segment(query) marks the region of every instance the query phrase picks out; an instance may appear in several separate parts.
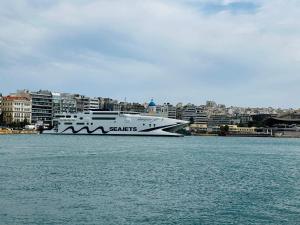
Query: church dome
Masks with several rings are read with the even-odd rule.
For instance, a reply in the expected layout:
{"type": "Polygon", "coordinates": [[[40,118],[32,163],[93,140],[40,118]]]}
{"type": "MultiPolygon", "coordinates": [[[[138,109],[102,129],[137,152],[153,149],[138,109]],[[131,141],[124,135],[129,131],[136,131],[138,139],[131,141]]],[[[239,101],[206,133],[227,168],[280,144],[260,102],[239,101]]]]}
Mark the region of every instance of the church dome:
{"type": "Polygon", "coordinates": [[[152,98],[148,106],[151,107],[155,107],[156,105],[153,100],[152,98]]]}

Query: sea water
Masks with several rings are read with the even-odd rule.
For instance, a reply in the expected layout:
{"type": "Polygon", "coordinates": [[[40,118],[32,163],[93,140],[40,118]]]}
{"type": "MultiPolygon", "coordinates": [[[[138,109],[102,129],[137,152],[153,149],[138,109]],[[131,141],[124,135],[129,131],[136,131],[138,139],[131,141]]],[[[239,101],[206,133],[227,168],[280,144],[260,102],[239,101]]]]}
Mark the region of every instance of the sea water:
{"type": "Polygon", "coordinates": [[[1,135],[0,140],[0,224],[148,224],[289,224],[300,224],[300,139],[213,137],[188,137],[180,138],[146,137],[88,136],[16,135],[1,135]]]}

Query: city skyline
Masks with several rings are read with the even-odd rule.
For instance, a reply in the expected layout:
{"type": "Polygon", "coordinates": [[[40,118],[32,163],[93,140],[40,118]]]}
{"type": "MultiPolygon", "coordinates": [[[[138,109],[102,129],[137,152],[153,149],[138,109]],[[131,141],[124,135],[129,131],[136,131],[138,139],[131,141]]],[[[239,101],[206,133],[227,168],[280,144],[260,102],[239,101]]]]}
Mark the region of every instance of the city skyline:
{"type": "Polygon", "coordinates": [[[213,107],[219,107],[223,108],[224,107],[227,109],[233,108],[248,109],[263,109],[286,110],[290,110],[299,111],[300,109],[300,108],[284,108],[268,106],[264,107],[256,106],[247,106],[231,105],[227,105],[221,102],[218,102],[212,99],[207,99],[204,101],[200,103],[188,102],[170,102],[166,101],[160,102],[156,99],[152,97],[139,102],[140,101],[131,101],[126,98],[124,99],[119,99],[113,98],[110,96],[90,96],[82,93],[76,92],[73,93],[61,91],[62,92],[56,91],[39,89],[33,90],[26,89],[22,88],[24,89],[19,89],[5,94],[0,91],[0,104],[1,102],[1,97],[18,96],[22,93],[46,92],[52,93],[51,94],[54,99],[55,97],[56,96],[76,96],[85,98],[93,100],[94,99],[109,99],[115,102],[115,101],[119,103],[136,104],[144,105],[146,107],[149,103],[150,102],[154,102],[159,106],[168,105],[175,106],[180,105],[185,106],[192,105],[198,107],[210,105],[212,104],[216,106],[213,107]]]}
{"type": "Polygon", "coordinates": [[[105,1],[80,0],[74,1],[19,1],[13,0],[8,2],[4,1],[0,3],[0,21],[2,29],[0,33],[0,92],[7,94],[16,90],[25,88],[31,90],[47,89],[53,91],[83,94],[89,96],[105,96],[121,101],[125,99],[130,102],[142,102],[153,97],[158,102],[204,104],[207,99],[230,106],[253,107],[299,108],[299,102],[296,98],[300,81],[300,45],[299,20],[300,2],[279,0],[273,1],[209,0],[143,1],[105,1]]]}

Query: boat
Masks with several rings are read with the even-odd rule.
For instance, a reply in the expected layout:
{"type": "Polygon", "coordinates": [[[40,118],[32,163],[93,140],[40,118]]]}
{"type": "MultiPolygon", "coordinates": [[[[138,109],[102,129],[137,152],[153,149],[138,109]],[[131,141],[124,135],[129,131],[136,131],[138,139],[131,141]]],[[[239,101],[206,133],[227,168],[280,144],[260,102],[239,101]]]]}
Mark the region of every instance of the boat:
{"type": "Polygon", "coordinates": [[[189,122],[181,120],[167,118],[149,115],[144,115],[139,113],[115,111],[86,111],[88,112],[73,113],[75,114],[66,113],[55,115],[53,120],[51,129],[47,130],[41,130],[41,134],[52,134],[93,135],[117,135],[150,136],[168,136],[179,137],[183,135],[176,132],[189,124],[189,122]]]}

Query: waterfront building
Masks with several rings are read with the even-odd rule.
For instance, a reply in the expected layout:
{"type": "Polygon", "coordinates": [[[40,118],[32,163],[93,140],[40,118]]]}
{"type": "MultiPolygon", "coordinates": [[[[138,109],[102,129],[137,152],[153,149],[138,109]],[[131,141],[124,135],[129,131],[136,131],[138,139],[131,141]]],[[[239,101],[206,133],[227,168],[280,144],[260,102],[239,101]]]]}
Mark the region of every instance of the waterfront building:
{"type": "Polygon", "coordinates": [[[235,134],[255,134],[257,133],[256,130],[258,128],[254,127],[239,127],[236,125],[228,125],[229,129],[229,132],[235,134]]]}
{"type": "Polygon", "coordinates": [[[208,120],[208,125],[209,127],[213,127],[225,125],[230,125],[230,122],[231,118],[225,114],[214,114],[210,116],[208,120]]]}
{"type": "Polygon", "coordinates": [[[89,101],[89,108],[88,106],[89,110],[98,110],[99,108],[99,99],[97,98],[90,98],[89,101]]]}
{"type": "Polygon", "coordinates": [[[221,129],[220,130],[220,126],[208,126],[207,128],[207,132],[210,133],[216,134],[220,133],[221,129]]]}
{"type": "Polygon", "coordinates": [[[27,90],[18,90],[16,94],[14,95],[19,96],[26,97],[30,99],[31,99],[32,105],[31,114],[32,112],[31,119],[31,124],[43,123],[45,125],[50,125],[52,120],[53,113],[52,111],[53,107],[52,102],[52,94],[50,91],[46,90],[40,90],[36,92],[34,92],[27,90]]]}
{"type": "MultiPolygon", "coordinates": [[[[260,121],[262,121],[264,126],[275,127],[284,127],[295,126],[299,126],[300,124],[300,112],[298,111],[294,111],[291,113],[286,113],[279,116],[270,116],[266,118],[263,118],[265,119],[260,121]]],[[[257,119],[257,116],[254,116],[254,121],[258,120],[257,119]]]]}
{"type": "Polygon", "coordinates": [[[62,112],[71,113],[76,113],[77,111],[76,98],[75,100],[74,95],[65,93],[62,93],[61,96],[61,100],[62,112]]]}
{"type": "Polygon", "coordinates": [[[53,118],[56,114],[60,114],[62,112],[61,95],[60,93],[56,93],[52,92],[52,108],[53,118]]]}
{"type": "Polygon", "coordinates": [[[132,103],[124,102],[120,102],[119,104],[118,102],[119,108],[120,110],[118,111],[129,112],[134,112],[145,113],[145,108],[146,110],[145,106],[139,103],[132,103]]]}
{"type": "Polygon", "coordinates": [[[145,113],[145,109],[144,105],[143,105],[139,103],[131,103],[130,106],[130,110],[128,111],[134,112],[145,113]]]}
{"type": "MultiPolygon", "coordinates": [[[[241,123],[241,121],[239,117],[230,117],[230,125],[240,125],[241,123]]],[[[247,125],[249,124],[242,124],[246,126],[247,125]]]]}
{"type": "Polygon", "coordinates": [[[240,119],[240,124],[244,125],[248,125],[248,123],[253,121],[252,116],[248,114],[240,114],[236,117],[240,119]]]}
{"type": "Polygon", "coordinates": [[[183,108],[183,104],[181,103],[177,103],[176,106],[176,119],[182,119],[183,108]]]}
{"type": "Polygon", "coordinates": [[[196,116],[196,106],[192,104],[186,104],[188,105],[184,106],[182,113],[182,119],[186,121],[189,121],[194,122],[194,120],[196,116]]]}
{"type": "Polygon", "coordinates": [[[53,116],[57,114],[66,113],[75,113],[77,112],[76,101],[75,96],[71,94],[65,93],[52,93],[52,98],[53,112],[53,116]]]}
{"type": "Polygon", "coordinates": [[[73,95],[76,102],[76,112],[90,111],[89,110],[90,102],[90,98],[83,95],[77,94],[75,94],[73,95]]]}
{"type": "Polygon", "coordinates": [[[30,93],[32,102],[32,113],[31,124],[35,124],[42,121],[46,125],[50,125],[52,120],[52,93],[49,91],[45,90],[41,90],[39,91],[30,93]]]}
{"type": "Polygon", "coordinates": [[[31,120],[31,113],[32,103],[30,99],[31,98],[19,96],[9,96],[11,95],[2,98],[1,106],[3,115],[3,120],[5,124],[9,125],[13,123],[18,123],[26,121],[29,123],[31,120]]]}
{"type": "Polygon", "coordinates": [[[130,111],[130,103],[124,102],[120,102],[118,103],[119,109],[118,111],[130,111]]]}
{"type": "Polygon", "coordinates": [[[191,124],[190,127],[190,131],[194,133],[207,133],[208,128],[207,125],[208,124],[191,124]]]}
{"type": "Polygon", "coordinates": [[[208,120],[208,115],[204,108],[200,106],[199,107],[191,104],[187,104],[189,105],[185,106],[182,112],[182,119],[188,121],[190,121],[194,123],[201,124],[207,124],[208,120]]]}
{"type": "Polygon", "coordinates": [[[157,107],[157,112],[161,112],[161,116],[164,117],[169,118],[176,119],[176,107],[174,106],[169,103],[163,103],[165,104],[161,106],[159,110],[157,107]]]}
{"type": "Polygon", "coordinates": [[[117,100],[114,100],[110,98],[104,98],[100,97],[99,100],[99,109],[105,111],[118,111],[120,110],[120,106],[117,100]]]}
{"type": "Polygon", "coordinates": [[[208,114],[203,107],[196,107],[196,114],[194,119],[194,123],[199,124],[206,124],[207,126],[208,120],[208,114]]]}

